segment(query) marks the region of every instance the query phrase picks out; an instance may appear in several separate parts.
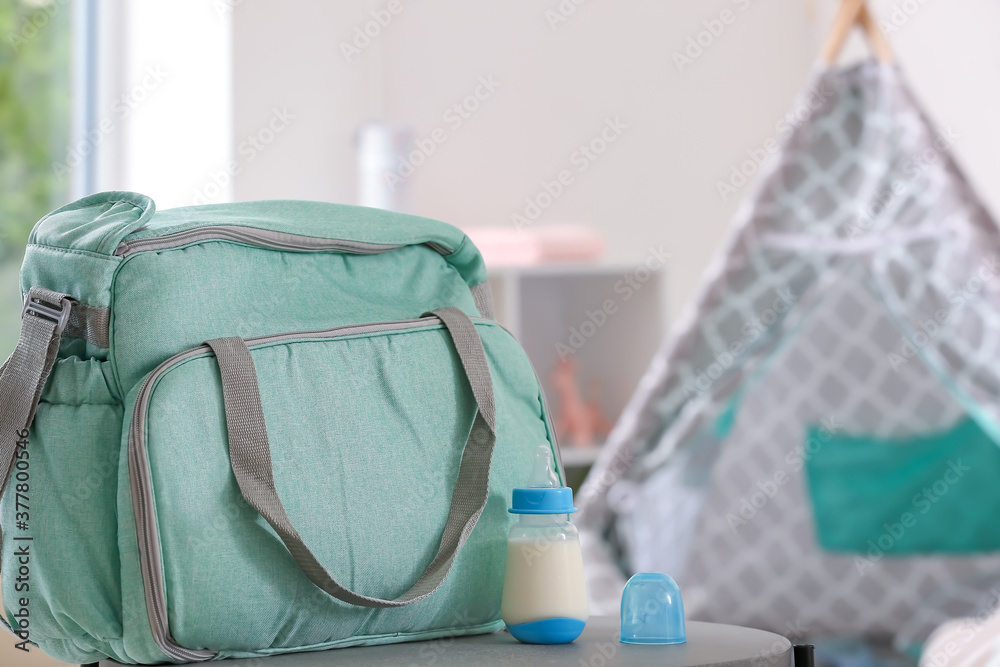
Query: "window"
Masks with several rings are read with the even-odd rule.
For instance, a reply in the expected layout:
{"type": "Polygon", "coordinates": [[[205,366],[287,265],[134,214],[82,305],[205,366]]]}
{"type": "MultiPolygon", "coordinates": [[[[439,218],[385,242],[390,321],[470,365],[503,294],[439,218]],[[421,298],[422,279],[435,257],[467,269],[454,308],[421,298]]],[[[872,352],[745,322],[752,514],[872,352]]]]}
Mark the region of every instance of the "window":
{"type": "Polygon", "coordinates": [[[32,226],[41,216],[70,199],[74,167],[67,166],[73,112],[71,94],[74,8],[72,0],[14,0],[0,3],[0,162],[0,318],[0,357],[6,358],[15,346],[20,326],[21,301],[17,277],[26,242],[32,226]]]}

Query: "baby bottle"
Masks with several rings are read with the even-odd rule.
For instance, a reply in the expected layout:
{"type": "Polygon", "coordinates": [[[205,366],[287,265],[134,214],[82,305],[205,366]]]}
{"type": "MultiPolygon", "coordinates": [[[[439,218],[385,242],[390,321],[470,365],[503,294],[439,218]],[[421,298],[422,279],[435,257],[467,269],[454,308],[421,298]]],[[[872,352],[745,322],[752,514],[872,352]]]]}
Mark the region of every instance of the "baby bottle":
{"type": "Polygon", "coordinates": [[[506,570],[502,596],[501,615],[511,634],[519,641],[536,644],[554,644],[571,642],[581,634],[589,615],[589,607],[578,532],[568,519],[568,514],[575,512],[572,489],[560,485],[554,473],[548,444],[537,449],[533,473],[527,487],[513,490],[511,513],[520,515],[519,521],[511,528],[508,539],[506,570]]]}

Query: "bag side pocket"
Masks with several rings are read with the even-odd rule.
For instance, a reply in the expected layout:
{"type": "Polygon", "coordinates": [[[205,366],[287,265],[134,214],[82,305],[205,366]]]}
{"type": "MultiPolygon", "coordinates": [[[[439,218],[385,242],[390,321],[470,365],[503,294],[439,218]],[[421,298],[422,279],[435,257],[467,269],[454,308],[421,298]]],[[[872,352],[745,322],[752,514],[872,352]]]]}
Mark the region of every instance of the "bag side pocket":
{"type": "Polygon", "coordinates": [[[119,558],[117,547],[116,501],[118,466],[123,406],[113,392],[108,362],[72,357],[58,360],[42,395],[23,455],[19,455],[0,506],[3,531],[2,559],[3,601],[6,620],[25,628],[29,640],[54,657],[68,662],[85,663],[103,659],[105,653],[113,653],[108,641],[120,641],[122,632],[119,558]]]}

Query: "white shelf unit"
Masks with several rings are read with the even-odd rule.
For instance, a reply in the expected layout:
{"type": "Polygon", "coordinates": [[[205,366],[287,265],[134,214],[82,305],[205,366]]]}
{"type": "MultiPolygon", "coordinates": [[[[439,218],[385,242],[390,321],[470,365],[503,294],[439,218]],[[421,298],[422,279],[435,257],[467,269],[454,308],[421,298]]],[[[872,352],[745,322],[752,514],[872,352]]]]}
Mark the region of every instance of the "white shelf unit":
{"type": "Polygon", "coordinates": [[[576,469],[589,467],[595,462],[601,449],[599,445],[586,447],[566,446],[561,446],[561,455],[564,466],[568,469],[576,469]]]}
{"type": "MultiPolygon", "coordinates": [[[[578,361],[578,386],[585,399],[591,399],[593,382],[598,383],[600,403],[605,416],[612,424],[616,421],[664,337],[668,323],[666,269],[646,273],[637,266],[585,265],[554,265],[528,268],[491,269],[490,276],[498,321],[510,330],[524,347],[539,376],[554,421],[560,410],[559,400],[552,383],[552,374],[561,351],[578,361]]],[[[561,441],[562,456],[568,471],[579,470],[580,477],[596,458],[600,447],[582,448],[561,441]]]]}

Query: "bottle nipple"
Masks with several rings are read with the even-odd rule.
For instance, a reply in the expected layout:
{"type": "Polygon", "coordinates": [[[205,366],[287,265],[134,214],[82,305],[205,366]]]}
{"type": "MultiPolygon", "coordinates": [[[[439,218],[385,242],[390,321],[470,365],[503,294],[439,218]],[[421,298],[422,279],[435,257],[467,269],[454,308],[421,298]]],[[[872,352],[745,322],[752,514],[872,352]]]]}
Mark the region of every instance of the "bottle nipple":
{"type": "Polygon", "coordinates": [[[536,450],[533,469],[526,486],[529,488],[558,488],[562,486],[553,469],[551,451],[549,445],[540,445],[536,450]]]}
{"type": "Polygon", "coordinates": [[[524,487],[514,489],[512,493],[512,507],[508,511],[515,514],[568,514],[577,511],[573,506],[573,493],[571,488],[563,486],[554,470],[551,449],[546,443],[536,449],[532,471],[524,487]]]}

